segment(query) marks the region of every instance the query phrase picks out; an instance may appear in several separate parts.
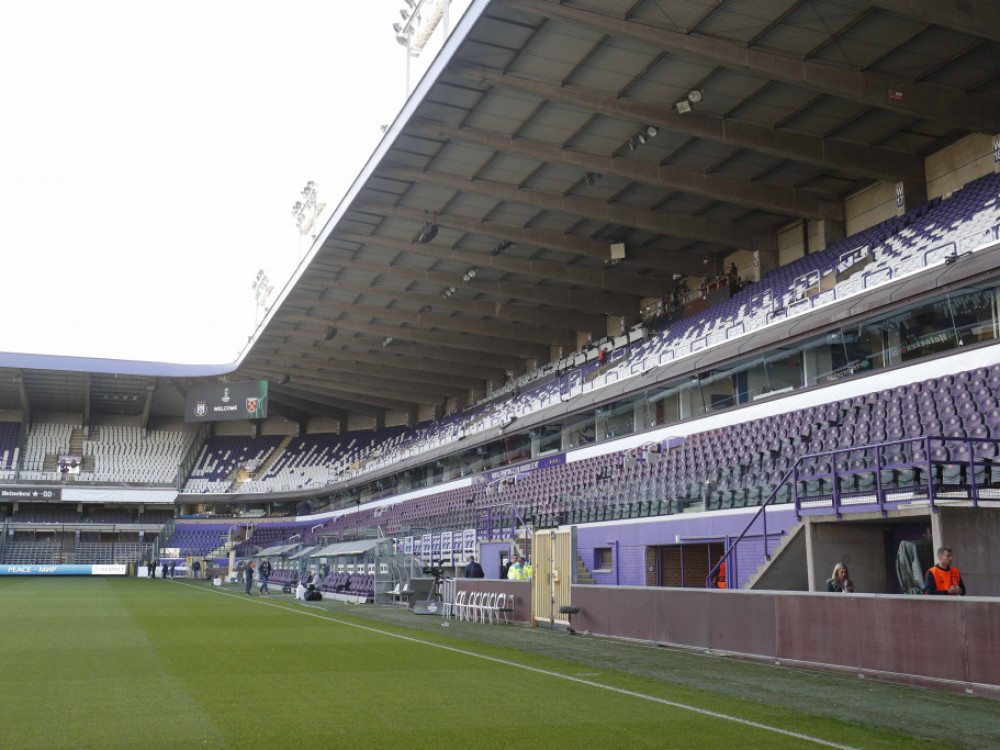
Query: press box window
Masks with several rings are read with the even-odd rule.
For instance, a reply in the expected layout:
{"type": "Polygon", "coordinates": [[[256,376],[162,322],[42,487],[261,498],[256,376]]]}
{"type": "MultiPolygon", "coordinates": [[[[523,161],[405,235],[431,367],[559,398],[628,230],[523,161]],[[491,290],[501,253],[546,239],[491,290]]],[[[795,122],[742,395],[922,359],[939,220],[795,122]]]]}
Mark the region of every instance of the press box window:
{"type": "Polygon", "coordinates": [[[604,548],[595,548],[595,571],[611,571],[613,568],[613,563],[612,550],[609,546],[604,548]]]}

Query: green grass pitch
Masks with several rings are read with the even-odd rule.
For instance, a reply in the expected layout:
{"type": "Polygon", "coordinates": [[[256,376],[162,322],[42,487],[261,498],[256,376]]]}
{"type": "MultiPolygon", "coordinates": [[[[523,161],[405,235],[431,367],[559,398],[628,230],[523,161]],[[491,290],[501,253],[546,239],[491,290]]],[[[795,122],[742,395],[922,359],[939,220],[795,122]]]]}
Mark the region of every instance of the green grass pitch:
{"type": "MultiPolygon", "coordinates": [[[[337,605],[308,608],[285,597],[246,597],[241,590],[158,580],[1,578],[0,583],[0,746],[14,748],[529,748],[784,748],[823,747],[808,738],[848,747],[884,748],[944,745],[940,740],[917,740],[906,731],[862,723],[846,706],[841,716],[768,697],[782,692],[790,671],[734,664],[735,676],[714,678],[731,685],[757,679],[763,688],[756,694],[748,684],[746,697],[685,684],[685,669],[708,675],[721,661],[685,654],[678,659],[704,659],[702,669],[664,660],[663,651],[521,628],[458,623],[442,629],[440,619],[380,608],[337,605]]],[[[997,704],[887,686],[881,689],[924,697],[951,717],[957,705],[966,724],[997,704]]],[[[850,702],[850,690],[841,693],[835,678],[809,676],[850,702]]],[[[974,735],[963,744],[985,746],[974,735]]]]}

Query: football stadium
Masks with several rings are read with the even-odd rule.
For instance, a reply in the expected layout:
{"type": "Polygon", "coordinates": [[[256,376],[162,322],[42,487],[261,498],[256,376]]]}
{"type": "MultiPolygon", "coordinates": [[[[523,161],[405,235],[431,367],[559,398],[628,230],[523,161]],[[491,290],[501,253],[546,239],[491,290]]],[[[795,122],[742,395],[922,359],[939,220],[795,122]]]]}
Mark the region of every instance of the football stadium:
{"type": "Polygon", "coordinates": [[[341,197],[322,207],[310,182],[294,210],[305,247],[289,282],[273,292],[261,272],[253,285],[262,313],[234,362],[207,364],[0,352],[0,651],[4,746],[13,748],[528,747],[1000,747],[1000,14],[984,0],[400,0],[385,21],[407,63],[407,99],[341,197]]]}

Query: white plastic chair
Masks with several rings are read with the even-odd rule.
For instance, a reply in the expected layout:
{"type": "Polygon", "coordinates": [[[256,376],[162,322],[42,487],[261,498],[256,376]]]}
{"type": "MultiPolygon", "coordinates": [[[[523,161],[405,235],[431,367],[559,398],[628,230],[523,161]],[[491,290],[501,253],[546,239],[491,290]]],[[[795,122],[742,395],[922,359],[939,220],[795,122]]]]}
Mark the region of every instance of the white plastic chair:
{"type": "Polygon", "coordinates": [[[488,594],[487,598],[488,602],[484,609],[484,623],[487,618],[490,624],[494,624],[494,619],[497,615],[497,604],[499,595],[496,592],[488,594]]]}
{"type": "Polygon", "coordinates": [[[495,601],[492,613],[499,625],[501,615],[502,615],[506,624],[510,624],[507,617],[506,604],[507,595],[504,593],[498,593],[495,601]]]}
{"type": "Polygon", "coordinates": [[[459,620],[463,618],[464,609],[466,606],[466,598],[467,592],[465,590],[457,592],[453,606],[453,613],[456,619],[459,620]]]}
{"type": "Polygon", "coordinates": [[[473,592],[471,595],[470,602],[466,619],[473,622],[477,622],[479,617],[483,596],[483,592],[473,592]]]}

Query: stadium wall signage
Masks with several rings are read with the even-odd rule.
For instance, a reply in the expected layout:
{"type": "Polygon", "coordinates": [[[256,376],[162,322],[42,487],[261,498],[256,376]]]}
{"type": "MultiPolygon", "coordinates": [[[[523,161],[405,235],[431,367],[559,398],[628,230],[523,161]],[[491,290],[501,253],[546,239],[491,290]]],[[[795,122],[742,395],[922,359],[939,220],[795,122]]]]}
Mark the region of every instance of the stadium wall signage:
{"type": "Polygon", "coordinates": [[[127,574],[127,566],[123,564],[111,565],[57,564],[50,565],[30,564],[22,564],[20,565],[0,565],[0,576],[123,576],[127,574]]]}
{"type": "Polygon", "coordinates": [[[520,475],[566,463],[566,454],[559,455],[543,458],[493,471],[486,472],[474,478],[475,482],[488,484],[505,479],[516,477],[520,475]]]}
{"type": "Polygon", "coordinates": [[[190,386],[186,398],[185,422],[193,422],[254,419],[263,419],[267,417],[268,399],[268,382],[263,380],[247,382],[201,384],[190,386]]]}
{"type": "Polygon", "coordinates": [[[0,499],[5,500],[28,500],[51,501],[61,501],[62,489],[38,488],[10,487],[0,487],[0,499]]]}

